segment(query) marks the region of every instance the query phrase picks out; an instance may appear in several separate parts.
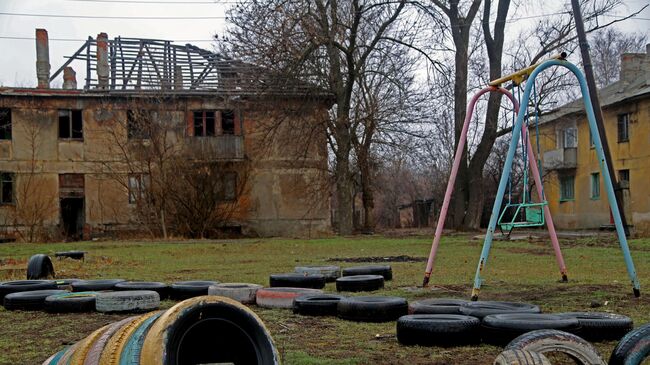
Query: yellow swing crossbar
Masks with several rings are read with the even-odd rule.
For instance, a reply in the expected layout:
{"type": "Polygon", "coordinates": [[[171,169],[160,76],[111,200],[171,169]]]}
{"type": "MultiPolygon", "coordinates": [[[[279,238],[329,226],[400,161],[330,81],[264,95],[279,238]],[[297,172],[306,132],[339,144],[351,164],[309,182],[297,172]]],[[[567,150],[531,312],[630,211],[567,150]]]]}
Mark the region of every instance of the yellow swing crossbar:
{"type": "MultiPolygon", "coordinates": [[[[519,85],[540,65],[547,60],[544,60],[520,70],[508,75],[495,80],[489,82],[489,85],[497,87],[508,81],[512,81],[515,85],[519,85]]],[[[555,59],[564,60],[567,55],[565,52],[559,54],[549,58],[550,59],[555,59]]]]}

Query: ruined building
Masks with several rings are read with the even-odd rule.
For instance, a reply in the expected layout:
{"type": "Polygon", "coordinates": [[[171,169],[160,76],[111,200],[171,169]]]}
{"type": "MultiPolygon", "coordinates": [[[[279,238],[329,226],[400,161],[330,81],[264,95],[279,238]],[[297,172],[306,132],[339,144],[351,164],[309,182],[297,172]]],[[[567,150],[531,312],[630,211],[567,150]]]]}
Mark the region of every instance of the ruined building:
{"type": "Polygon", "coordinates": [[[327,165],[326,135],[322,125],[332,98],[309,85],[276,77],[253,66],[191,45],[176,45],[169,41],[126,38],[109,39],[104,32],[90,39],[54,73],[50,72],[47,31],[38,28],[36,35],[38,87],[34,88],[0,87],[0,238],[37,240],[44,239],[88,239],[96,236],[149,233],[203,237],[224,231],[263,236],[312,236],[330,232],[326,171],[327,165]],[[85,65],[86,78],[84,85],[77,85],[76,74],[70,65],[85,65]],[[64,88],[51,88],[50,84],[62,75],[64,88]]]}

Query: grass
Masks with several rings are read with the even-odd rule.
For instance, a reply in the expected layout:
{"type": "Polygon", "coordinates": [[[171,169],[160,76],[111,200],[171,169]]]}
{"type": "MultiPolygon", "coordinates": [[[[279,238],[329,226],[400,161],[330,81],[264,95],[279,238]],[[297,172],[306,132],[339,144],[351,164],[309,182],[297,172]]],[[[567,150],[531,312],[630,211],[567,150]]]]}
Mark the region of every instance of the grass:
{"type": "MultiPolygon", "coordinates": [[[[268,283],[268,274],[290,272],[297,265],[322,264],[357,265],[336,260],[353,257],[383,257],[404,255],[421,258],[428,256],[431,240],[430,236],[396,237],[371,236],[306,240],[286,239],[256,239],[212,241],[152,242],[87,242],[52,244],[0,244],[0,280],[23,279],[27,260],[33,254],[76,249],[88,251],[86,262],[67,259],[54,261],[57,277],[96,278],[120,278],[132,280],[175,281],[195,279],[237,282],[268,283]]],[[[480,300],[517,300],[537,303],[546,312],[589,310],[593,301],[604,305],[596,310],[611,311],[628,315],[638,324],[650,322],[650,298],[645,291],[639,299],[633,298],[622,255],[614,237],[609,235],[561,242],[569,273],[569,283],[558,283],[559,275],[548,241],[495,242],[484,275],[485,280],[480,300]]],[[[445,348],[400,346],[395,337],[395,323],[366,324],[335,319],[295,316],[289,311],[254,308],[270,329],[285,364],[490,364],[501,349],[491,346],[445,348]]],[[[40,312],[10,312],[0,308],[0,364],[38,364],[63,347],[79,340],[101,326],[125,317],[120,315],[86,314],[69,314],[53,315],[40,312]]],[[[417,288],[422,280],[425,262],[391,262],[395,280],[387,282],[385,289],[374,294],[403,296],[409,300],[434,297],[453,297],[468,298],[482,242],[463,235],[444,237],[432,277],[432,287],[428,289],[417,288]]],[[[641,284],[650,284],[650,239],[637,239],[630,242],[641,284]]],[[[608,357],[616,342],[596,344],[604,358],[608,357]]],[[[335,291],[334,284],[328,284],[326,291],[335,291]]],[[[165,301],[162,306],[172,306],[173,302],[165,301]]]]}

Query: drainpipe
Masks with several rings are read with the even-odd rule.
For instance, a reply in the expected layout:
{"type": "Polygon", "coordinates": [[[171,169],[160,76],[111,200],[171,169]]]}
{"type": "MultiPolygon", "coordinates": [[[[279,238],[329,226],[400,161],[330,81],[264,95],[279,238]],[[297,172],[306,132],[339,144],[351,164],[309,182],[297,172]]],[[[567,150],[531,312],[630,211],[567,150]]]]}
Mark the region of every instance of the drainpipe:
{"type": "Polygon", "coordinates": [[[102,89],[104,90],[108,89],[109,72],[108,51],[107,44],[108,46],[108,37],[106,33],[100,33],[97,37],[97,67],[98,89],[102,89]]]}
{"type": "Polygon", "coordinates": [[[50,73],[48,33],[45,29],[36,29],[36,71],[38,83],[38,88],[43,89],[48,89],[50,85],[49,82],[50,73]]]}

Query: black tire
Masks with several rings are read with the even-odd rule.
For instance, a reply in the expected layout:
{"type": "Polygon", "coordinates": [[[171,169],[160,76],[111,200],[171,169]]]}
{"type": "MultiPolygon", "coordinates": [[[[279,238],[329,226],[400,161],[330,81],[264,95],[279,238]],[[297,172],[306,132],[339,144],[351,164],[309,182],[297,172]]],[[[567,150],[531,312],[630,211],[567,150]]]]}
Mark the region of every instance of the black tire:
{"type": "Polygon", "coordinates": [[[31,257],[28,262],[27,270],[26,275],[27,280],[51,279],[55,277],[54,268],[50,257],[44,254],[36,254],[31,257]]]}
{"type": "Polygon", "coordinates": [[[633,328],[633,323],[632,319],[626,316],[612,313],[598,312],[567,312],[558,314],[559,316],[572,318],[576,318],[580,324],[581,328],[578,334],[583,338],[591,342],[613,340],[619,340],[633,328]]]}
{"type": "Polygon", "coordinates": [[[340,295],[330,294],[319,294],[315,295],[305,295],[295,298],[293,304],[293,313],[312,316],[336,316],[338,303],[345,297],[340,295]]]}
{"type": "Polygon", "coordinates": [[[480,301],[468,302],[460,306],[460,312],[465,315],[473,316],[481,319],[488,315],[497,314],[522,313],[539,313],[541,312],[540,308],[536,305],[526,303],[512,302],[481,301],[480,301]]]}
{"type": "Polygon", "coordinates": [[[70,313],[91,312],[95,310],[95,298],[98,292],[82,292],[72,293],[67,292],[59,294],[53,295],[47,297],[44,302],[44,310],[51,313],[70,313]]]}
{"type": "Polygon", "coordinates": [[[77,260],[83,260],[85,256],[85,251],[64,251],[62,252],[55,252],[55,257],[59,258],[63,257],[64,258],[69,258],[77,260]]]}
{"type": "Polygon", "coordinates": [[[599,355],[597,350],[590,343],[579,337],[570,333],[556,330],[536,330],[517,337],[506,346],[505,350],[516,349],[522,349],[543,354],[555,352],[560,352],[566,354],[579,364],[588,365],[605,365],[605,363],[599,355]]]}
{"type": "Polygon", "coordinates": [[[638,365],[642,364],[644,360],[650,357],[650,322],[628,333],[622,338],[614,349],[609,360],[609,365],[638,365]]]}
{"type": "Polygon", "coordinates": [[[345,268],[342,271],[342,276],[367,275],[382,275],[386,281],[392,280],[392,270],[391,266],[387,265],[370,265],[366,266],[360,266],[345,268]]]}
{"type": "Polygon", "coordinates": [[[397,297],[375,296],[364,296],[360,297],[348,297],[340,300],[337,309],[338,317],[348,320],[366,322],[385,322],[397,320],[400,317],[407,314],[408,306],[406,299],[397,297]]]}
{"type": "Polygon", "coordinates": [[[178,282],[171,284],[170,289],[169,297],[173,300],[183,300],[198,296],[208,295],[209,286],[219,284],[219,281],[184,281],[182,282],[178,282]]]}
{"type": "Polygon", "coordinates": [[[100,279],[98,280],[83,280],[70,283],[73,292],[101,291],[113,290],[116,284],[126,280],[120,279],[100,279]]]}
{"type": "Polygon", "coordinates": [[[270,275],[269,281],[270,287],[291,287],[304,288],[321,289],[325,287],[326,281],[325,276],[320,274],[311,274],[307,275],[298,273],[287,273],[285,274],[276,274],[270,275]]]}
{"type": "Polygon", "coordinates": [[[536,352],[527,351],[525,350],[517,349],[515,350],[506,350],[500,353],[496,358],[493,365],[552,365],[550,361],[543,355],[536,352]]]}
{"type": "Polygon", "coordinates": [[[489,315],[483,318],[481,325],[481,335],[485,343],[496,345],[505,345],[517,337],[531,331],[547,329],[559,330],[574,333],[579,330],[580,326],[578,320],[572,317],[566,317],[550,314],[526,313],[511,313],[509,314],[503,314],[489,315]]]}
{"type": "Polygon", "coordinates": [[[400,343],[406,345],[441,346],[462,345],[475,344],[479,342],[479,332],[480,320],[474,317],[452,314],[416,314],[403,316],[398,319],[396,327],[397,333],[397,338],[400,343]]]}
{"type": "Polygon", "coordinates": [[[128,281],[124,282],[120,282],[115,285],[114,289],[118,291],[133,290],[145,290],[156,291],[159,295],[161,301],[168,298],[170,290],[170,286],[164,283],[160,282],[145,282],[128,281]]]}
{"type": "Polygon", "coordinates": [[[0,301],[2,301],[6,295],[17,292],[21,292],[39,290],[46,290],[57,289],[57,286],[54,281],[42,280],[23,280],[19,281],[12,281],[0,283],[0,301]]]}
{"type": "Polygon", "coordinates": [[[49,290],[40,290],[21,292],[17,292],[6,295],[4,299],[4,307],[8,310],[43,310],[45,299],[51,295],[62,294],[66,292],[65,290],[51,289],[49,290]]]}
{"type": "Polygon", "coordinates": [[[439,298],[437,299],[428,299],[420,300],[415,302],[409,303],[409,314],[460,314],[460,306],[468,302],[467,300],[446,298],[439,298]]]}
{"type": "Polygon", "coordinates": [[[68,290],[72,291],[71,283],[75,282],[82,281],[81,279],[72,278],[68,278],[66,279],[58,279],[54,280],[54,281],[59,289],[64,290],[68,290]]]}
{"type": "Polygon", "coordinates": [[[384,287],[384,277],[380,275],[356,275],[352,276],[346,276],[336,279],[336,287],[337,291],[357,292],[366,291],[373,291],[378,290],[384,287]]]}

